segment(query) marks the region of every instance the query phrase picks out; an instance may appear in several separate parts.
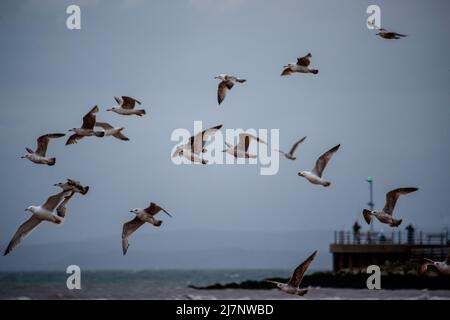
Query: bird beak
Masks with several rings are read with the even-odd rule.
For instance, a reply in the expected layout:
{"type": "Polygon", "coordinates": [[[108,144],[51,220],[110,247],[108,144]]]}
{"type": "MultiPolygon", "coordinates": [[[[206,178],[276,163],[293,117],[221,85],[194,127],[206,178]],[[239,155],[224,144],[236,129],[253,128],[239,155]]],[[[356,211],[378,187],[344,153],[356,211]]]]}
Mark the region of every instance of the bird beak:
{"type": "Polygon", "coordinates": [[[278,285],[278,282],[277,282],[270,280],[263,280],[266,282],[271,283],[277,285],[278,285]]]}
{"type": "Polygon", "coordinates": [[[22,159],[27,158],[24,156],[19,157],[22,159]]]}
{"type": "Polygon", "coordinates": [[[112,109],[108,109],[105,111],[112,111],[112,109]]]}
{"type": "Polygon", "coordinates": [[[133,213],[135,213],[131,210],[128,212],[133,213]]]}

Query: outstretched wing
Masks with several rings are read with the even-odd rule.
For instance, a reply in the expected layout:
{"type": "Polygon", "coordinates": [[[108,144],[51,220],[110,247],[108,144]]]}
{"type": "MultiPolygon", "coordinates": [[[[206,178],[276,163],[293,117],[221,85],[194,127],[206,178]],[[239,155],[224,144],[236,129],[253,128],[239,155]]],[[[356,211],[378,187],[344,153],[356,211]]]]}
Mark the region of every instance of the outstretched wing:
{"type": "Polygon", "coordinates": [[[4,255],[6,255],[12,251],[17,245],[19,245],[23,238],[24,239],[41,221],[34,216],[31,216],[29,219],[20,226],[14,235],[12,239],[8,245],[6,251],[5,249],[4,255]]]}
{"type": "Polygon", "coordinates": [[[145,222],[136,217],[134,219],[128,222],[123,225],[122,240],[123,255],[125,255],[127,252],[129,246],[128,237],[140,227],[145,222]]]}
{"type": "Polygon", "coordinates": [[[159,206],[153,202],[152,201],[149,205],[144,211],[153,216],[162,211],[168,215],[168,216],[172,217],[172,215],[164,209],[159,206]]]}
{"type": "Polygon", "coordinates": [[[41,207],[51,212],[61,203],[66,196],[70,195],[70,191],[63,191],[51,196],[47,199],[47,200],[41,207]]]}
{"type": "Polygon", "coordinates": [[[115,128],[108,123],[104,122],[96,122],[95,125],[95,127],[100,127],[104,129],[104,130],[108,130],[113,129],[115,128]]]}
{"type": "Polygon", "coordinates": [[[222,103],[226,96],[228,90],[232,88],[233,86],[232,84],[231,87],[230,87],[229,83],[233,84],[232,83],[232,82],[224,80],[219,83],[218,88],[217,94],[218,102],[219,106],[222,103]]]}
{"type": "Polygon", "coordinates": [[[136,103],[141,104],[139,101],[131,97],[127,96],[122,96],[122,102],[121,107],[124,109],[134,109],[136,103]]]}
{"type": "Polygon", "coordinates": [[[309,53],[303,57],[297,58],[297,65],[304,66],[304,67],[308,67],[310,64],[310,59],[309,59],[312,55],[309,53]]]}
{"type": "Polygon", "coordinates": [[[307,259],[296,268],[287,284],[293,287],[297,287],[300,285],[303,278],[304,274],[313,260],[317,252],[318,251],[314,251],[307,259]]]}
{"type": "Polygon", "coordinates": [[[266,142],[258,137],[254,136],[250,134],[245,133],[241,133],[240,135],[239,133],[238,149],[241,150],[248,151],[249,145],[250,147],[251,140],[254,140],[261,143],[267,144],[266,142]]]}
{"type": "Polygon", "coordinates": [[[76,144],[78,141],[79,140],[83,138],[83,136],[81,136],[75,133],[76,134],[71,135],[68,139],[66,143],[66,145],[76,144]]]}
{"type": "Polygon", "coordinates": [[[201,153],[206,142],[209,138],[209,137],[214,135],[216,132],[222,128],[221,124],[214,127],[205,130],[191,137],[190,138],[189,143],[194,153],[201,153]]]}
{"type": "Polygon", "coordinates": [[[83,122],[82,127],[84,129],[93,129],[95,125],[96,121],[96,115],[95,115],[99,110],[98,106],[94,106],[83,118],[83,122]]]}
{"type": "Polygon", "coordinates": [[[305,136],[294,144],[289,152],[290,155],[293,156],[299,144],[303,142],[306,138],[306,136],[305,136]]]}
{"type": "Polygon", "coordinates": [[[336,153],[340,146],[340,144],[339,144],[326,152],[320,156],[316,162],[313,172],[315,174],[319,177],[322,177],[322,174],[324,170],[332,156],[336,153]]]}
{"type": "Polygon", "coordinates": [[[40,136],[37,140],[37,145],[36,154],[41,155],[39,156],[45,157],[45,156],[47,149],[48,144],[50,139],[63,137],[66,134],[58,133],[50,133],[52,134],[48,134],[40,136]]]}
{"type": "Polygon", "coordinates": [[[404,195],[418,190],[418,188],[410,187],[406,188],[400,188],[389,191],[386,195],[386,202],[383,211],[388,214],[392,215],[397,201],[400,195],[404,195]]]}

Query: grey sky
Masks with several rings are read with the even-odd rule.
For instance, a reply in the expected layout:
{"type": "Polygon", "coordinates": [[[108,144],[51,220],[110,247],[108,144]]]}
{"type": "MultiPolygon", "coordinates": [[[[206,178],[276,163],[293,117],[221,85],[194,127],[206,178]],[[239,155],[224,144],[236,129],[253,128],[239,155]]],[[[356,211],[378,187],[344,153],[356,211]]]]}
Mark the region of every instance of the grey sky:
{"type": "MultiPolygon", "coordinates": [[[[448,188],[450,155],[450,70],[449,57],[450,3],[446,1],[330,1],[181,0],[174,1],[1,1],[0,34],[2,45],[0,53],[0,90],[2,101],[0,122],[2,211],[0,217],[0,243],[5,247],[17,228],[29,215],[23,211],[28,205],[39,204],[57,190],[53,184],[69,176],[91,186],[88,196],[78,196],[70,203],[68,217],[62,227],[43,224],[17,249],[37,243],[82,240],[98,237],[120,236],[123,223],[131,218],[130,208],[146,206],[148,201],[155,201],[174,214],[174,218],[162,217],[165,222],[158,232],[195,229],[200,239],[204,230],[276,232],[349,228],[364,208],[368,196],[367,175],[374,176],[376,205],[383,206],[385,191],[402,186],[418,186],[419,192],[401,198],[395,212],[405,220],[400,229],[410,223],[422,229],[440,230],[450,225],[448,188]],[[308,139],[298,148],[298,159],[293,162],[281,159],[280,172],[274,176],[260,176],[258,166],[174,166],[169,157],[174,144],[169,137],[176,127],[192,130],[194,120],[202,120],[206,127],[223,123],[225,128],[280,128],[281,148],[288,149],[297,138],[307,135],[308,139]],[[73,146],[64,146],[64,139],[52,141],[48,151],[58,159],[55,167],[38,166],[19,158],[27,146],[34,148],[36,137],[47,132],[64,132],[81,124],[82,117],[95,103],[100,106],[99,120],[125,126],[130,142],[107,139],[86,138],[73,146]],[[318,155],[340,142],[341,147],[324,173],[333,183],[330,189],[316,186],[297,176],[297,171],[311,168],[318,155]],[[365,27],[366,9],[370,3],[381,6],[382,26],[410,36],[398,41],[382,40],[365,27]],[[147,114],[144,118],[126,117],[106,112],[115,95],[130,95],[142,101],[147,114]],[[317,76],[295,74],[290,77],[279,77],[282,66],[308,52],[313,53],[312,66],[321,70],[317,76]],[[233,89],[221,107],[217,107],[215,74],[236,73],[249,81],[233,89]],[[82,12],[82,31],[68,31],[65,26],[67,4],[80,4],[82,12]]],[[[309,242],[296,244],[304,248],[314,248],[315,238],[309,242]]],[[[138,233],[150,234],[156,230],[147,228],[138,233]]],[[[110,244],[120,253],[120,242],[110,244]]]]}

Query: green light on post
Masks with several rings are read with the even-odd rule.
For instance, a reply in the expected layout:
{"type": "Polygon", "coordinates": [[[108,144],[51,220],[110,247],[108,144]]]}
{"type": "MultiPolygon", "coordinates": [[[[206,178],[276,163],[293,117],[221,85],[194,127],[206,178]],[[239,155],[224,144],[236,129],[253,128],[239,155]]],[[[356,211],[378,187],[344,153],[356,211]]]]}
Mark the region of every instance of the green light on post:
{"type": "Polygon", "coordinates": [[[372,176],[368,176],[367,178],[367,182],[371,183],[372,181],[372,176]]]}

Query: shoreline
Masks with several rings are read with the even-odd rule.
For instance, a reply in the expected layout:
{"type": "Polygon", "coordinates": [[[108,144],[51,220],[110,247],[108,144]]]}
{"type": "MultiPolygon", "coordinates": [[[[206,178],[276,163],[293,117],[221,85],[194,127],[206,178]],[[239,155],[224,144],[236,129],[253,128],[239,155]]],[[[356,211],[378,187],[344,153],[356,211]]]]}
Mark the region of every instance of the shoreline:
{"type": "MultiPolygon", "coordinates": [[[[398,274],[381,275],[381,285],[382,289],[399,290],[404,290],[408,289],[419,290],[425,289],[432,290],[450,290],[450,276],[441,276],[433,275],[421,276],[409,274],[404,275],[398,274]]],[[[371,275],[362,273],[355,274],[326,272],[318,272],[313,274],[304,276],[301,287],[314,287],[325,288],[348,289],[367,289],[367,278],[371,275]]],[[[275,288],[274,285],[263,280],[247,280],[242,282],[216,283],[205,286],[188,285],[188,288],[199,290],[217,290],[234,289],[257,290],[270,290],[275,288]]],[[[290,279],[284,278],[269,278],[266,280],[271,280],[285,283],[290,279]]]]}

